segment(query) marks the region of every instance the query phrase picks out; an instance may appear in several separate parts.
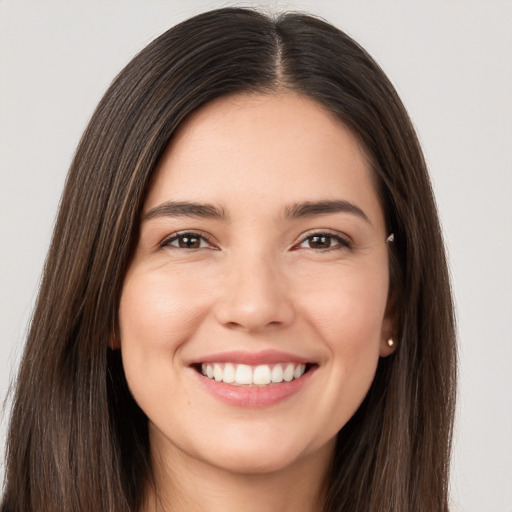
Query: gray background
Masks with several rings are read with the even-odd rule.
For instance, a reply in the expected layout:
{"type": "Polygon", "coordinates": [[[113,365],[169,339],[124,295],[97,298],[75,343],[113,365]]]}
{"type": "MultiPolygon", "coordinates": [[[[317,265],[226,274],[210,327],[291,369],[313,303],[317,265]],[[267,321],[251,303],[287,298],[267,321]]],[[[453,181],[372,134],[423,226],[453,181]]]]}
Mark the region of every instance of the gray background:
{"type": "MultiPolygon", "coordinates": [[[[389,0],[358,1],[298,0],[235,4],[258,5],[270,11],[303,10],[322,16],[355,37],[380,63],[399,91],[418,130],[431,171],[448,248],[457,308],[460,345],[460,382],[452,480],[452,510],[472,512],[512,512],[512,64],[512,1],[447,1],[389,0]]],[[[113,77],[139,49],[174,23],[206,9],[228,5],[224,2],[184,1],[15,1],[0,1],[0,398],[5,396],[18,363],[65,175],[79,138],[93,109],[113,77]]],[[[0,428],[0,439],[4,440],[8,414],[4,412],[0,428]]]]}

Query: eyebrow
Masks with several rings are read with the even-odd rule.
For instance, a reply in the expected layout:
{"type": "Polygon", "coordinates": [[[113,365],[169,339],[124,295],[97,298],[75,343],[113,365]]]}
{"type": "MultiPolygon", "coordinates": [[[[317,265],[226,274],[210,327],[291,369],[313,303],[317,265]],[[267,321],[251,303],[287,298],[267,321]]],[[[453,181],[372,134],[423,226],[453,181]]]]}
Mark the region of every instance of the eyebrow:
{"type": "Polygon", "coordinates": [[[190,217],[226,220],[226,214],[222,208],[218,208],[212,205],[208,204],[193,203],[184,201],[184,202],[167,201],[149,210],[143,217],[142,221],[160,217],[190,217]]]}
{"type": "MultiPolygon", "coordinates": [[[[210,204],[196,203],[184,201],[180,202],[171,201],[167,201],[153,208],[143,215],[142,221],[146,221],[154,218],[165,217],[190,217],[223,220],[227,220],[227,215],[223,209],[210,204]]],[[[372,223],[362,209],[346,200],[325,200],[316,202],[310,201],[295,203],[285,208],[285,219],[296,219],[334,213],[347,213],[354,214],[370,224],[372,223]]]]}
{"type": "Polygon", "coordinates": [[[370,220],[361,208],[345,200],[324,200],[326,201],[312,202],[308,201],[304,202],[296,203],[286,208],[285,214],[285,218],[294,219],[334,213],[348,213],[356,215],[368,223],[371,224],[370,220]]]}

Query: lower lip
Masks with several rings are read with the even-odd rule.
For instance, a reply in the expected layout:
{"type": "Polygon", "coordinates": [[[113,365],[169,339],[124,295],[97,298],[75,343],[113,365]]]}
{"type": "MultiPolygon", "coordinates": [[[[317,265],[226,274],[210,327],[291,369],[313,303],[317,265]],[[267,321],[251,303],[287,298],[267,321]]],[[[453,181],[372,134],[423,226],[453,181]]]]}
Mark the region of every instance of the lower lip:
{"type": "Polygon", "coordinates": [[[219,400],[232,406],[250,408],[262,408],[271,406],[279,403],[297,394],[310,380],[316,368],[312,367],[303,376],[298,379],[287,382],[272,384],[265,386],[237,386],[219,382],[204,376],[198,372],[193,370],[206,390],[219,400]]]}

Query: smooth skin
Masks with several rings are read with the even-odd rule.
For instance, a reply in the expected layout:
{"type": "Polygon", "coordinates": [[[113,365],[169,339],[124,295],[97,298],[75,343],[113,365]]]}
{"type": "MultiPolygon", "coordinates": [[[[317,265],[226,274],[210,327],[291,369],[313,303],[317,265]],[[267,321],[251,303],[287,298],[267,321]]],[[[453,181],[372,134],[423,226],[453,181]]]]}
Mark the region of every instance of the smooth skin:
{"type": "Polygon", "coordinates": [[[275,94],[238,95],[217,99],[192,115],[173,138],[152,179],[142,213],[140,238],[125,278],[119,310],[120,341],[124,370],[133,396],[148,418],[156,487],[150,490],[146,511],[320,511],[336,435],[359,407],[373,380],[379,358],[393,352],[386,342],[393,333],[393,317],[389,303],[389,266],[385,222],[368,159],[358,141],[338,119],[313,100],[289,91],[275,94]],[[268,350],[286,351],[314,363],[314,371],[299,392],[269,407],[241,407],[220,401],[203,386],[192,364],[211,354],[235,350],[253,353],[268,350]],[[198,204],[196,210],[169,208],[169,202],[198,204]],[[306,206],[322,202],[324,208],[306,206]]]}

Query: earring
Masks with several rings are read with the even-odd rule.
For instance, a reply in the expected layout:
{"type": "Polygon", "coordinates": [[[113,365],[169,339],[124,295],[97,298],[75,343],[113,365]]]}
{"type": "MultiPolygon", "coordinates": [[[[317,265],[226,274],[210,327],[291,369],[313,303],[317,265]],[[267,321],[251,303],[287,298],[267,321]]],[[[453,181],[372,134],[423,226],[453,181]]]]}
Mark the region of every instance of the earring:
{"type": "Polygon", "coordinates": [[[393,339],[391,338],[390,337],[387,341],[387,344],[389,348],[393,347],[395,343],[393,339]]]}
{"type": "Polygon", "coordinates": [[[392,233],[386,238],[386,242],[389,243],[393,242],[394,240],[394,233],[392,233]]]}

